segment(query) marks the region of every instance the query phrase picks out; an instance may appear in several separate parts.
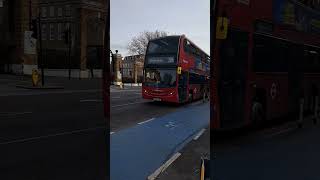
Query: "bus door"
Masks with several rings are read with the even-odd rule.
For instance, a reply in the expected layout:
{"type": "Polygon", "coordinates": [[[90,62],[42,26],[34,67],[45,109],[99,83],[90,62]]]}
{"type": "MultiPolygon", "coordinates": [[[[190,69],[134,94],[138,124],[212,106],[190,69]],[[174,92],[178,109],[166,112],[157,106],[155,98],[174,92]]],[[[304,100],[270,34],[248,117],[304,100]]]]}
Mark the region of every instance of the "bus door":
{"type": "Polygon", "coordinates": [[[232,30],[228,31],[228,38],[222,42],[222,45],[220,51],[220,80],[218,84],[220,104],[220,112],[221,128],[233,128],[238,127],[244,125],[245,121],[244,117],[245,113],[245,98],[246,76],[247,65],[248,55],[248,33],[232,30]]]}
{"type": "Polygon", "coordinates": [[[188,95],[187,87],[188,77],[188,73],[183,71],[182,71],[180,75],[179,76],[178,86],[179,102],[185,102],[188,95]]]}

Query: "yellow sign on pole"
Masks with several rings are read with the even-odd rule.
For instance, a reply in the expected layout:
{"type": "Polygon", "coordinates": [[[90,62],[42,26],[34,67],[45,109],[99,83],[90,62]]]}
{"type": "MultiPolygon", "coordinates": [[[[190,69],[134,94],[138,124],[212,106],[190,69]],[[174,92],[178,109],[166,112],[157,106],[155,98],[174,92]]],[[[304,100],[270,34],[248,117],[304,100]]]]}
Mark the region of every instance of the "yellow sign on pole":
{"type": "Polygon", "coordinates": [[[177,72],[180,76],[182,69],[181,67],[178,67],[177,72]]]}
{"type": "Polygon", "coordinates": [[[32,82],[33,86],[37,86],[39,81],[39,74],[37,70],[33,69],[32,72],[32,82]]]}
{"type": "Polygon", "coordinates": [[[216,39],[225,39],[227,38],[228,26],[229,22],[228,18],[224,17],[218,17],[217,21],[216,34],[216,39]]]}

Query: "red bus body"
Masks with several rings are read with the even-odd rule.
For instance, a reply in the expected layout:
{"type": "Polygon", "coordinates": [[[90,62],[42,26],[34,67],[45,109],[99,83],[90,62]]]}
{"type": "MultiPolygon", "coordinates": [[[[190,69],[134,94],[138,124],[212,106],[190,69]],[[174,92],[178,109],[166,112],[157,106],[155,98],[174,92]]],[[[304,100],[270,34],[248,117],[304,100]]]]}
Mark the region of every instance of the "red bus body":
{"type": "MultiPolygon", "coordinates": [[[[256,0],[241,1],[221,0],[217,8],[218,17],[227,17],[229,20],[228,35],[226,40],[216,40],[216,45],[214,50],[213,63],[214,68],[211,75],[213,81],[211,89],[213,105],[210,111],[214,113],[211,117],[211,128],[215,130],[224,130],[244,127],[253,123],[256,111],[257,104],[262,106],[264,116],[263,120],[268,120],[285,117],[294,114],[297,110],[300,97],[305,99],[305,110],[312,110],[314,96],[320,95],[320,66],[310,64],[306,65],[313,58],[315,64],[320,63],[320,25],[311,22],[320,22],[320,13],[310,9],[296,2],[288,0],[270,0],[266,1],[256,0]],[[297,22],[290,25],[283,15],[277,12],[283,12],[283,7],[289,4],[295,8],[295,13],[302,12],[309,14],[310,20],[304,25],[310,29],[299,29],[297,22]],[[226,67],[232,66],[230,61],[238,67],[233,71],[240,78],[228,76],[229,71],[226,67]],[[307,66],[313,66],[312,70],[307,70],[307,66]],[[262,47],[269,47],[273,50],[269,50],[262,47]],[[271,61],[269,63],[262,64],[266,61],[271,61]],[[311,56],[312,52],[317,55],[311,56]],[[241,73],[238,69],[242,69],[241,73]]],[[[299,14],[295,14],[294,18],[298,18],[299,14]]]]}
{"type": "Polygon", "coordinates": [[[142,95],[144,99],[166,102],[175,103],[183,103],[194,100],[202,98],[205,89],[209,89],[209,77],[210,73],[209,64],[209,56],[183,35],[179,36],[169,36],[153,40],[149,42],[148,49],[145,57],[144,74],[144,81],[142,87],[142,95]],[[161,62],[161,57],[167,58],[170,56],[163,52],[159,51],[156,55],[152,55],[150,51],[151,47],[150,43],[156,42],[169,39],[168,38],[177,38],[176,49],[176,53],[169,55],[177,59],[174,63],[148,63],[150,59],[156,57],[161,62]],[[175,82],[169,87],[154,84],[155,82],[152,83],[152,85],[148,84],[149,74],[156,74],[157,71],[167,70],[170,69],[172,77],[174,78],[175,82]],[[195,54],[191,53],[186,48],[187,44],[191,46],[195,54]],[[181,74],[178,74],[178,70],[179,66],[181,69],[181,74]],[[195,77],[192,82],[191,81],[192,77],[195,77]],[[196,61],[196,55],[198,58],[196,61]]]}

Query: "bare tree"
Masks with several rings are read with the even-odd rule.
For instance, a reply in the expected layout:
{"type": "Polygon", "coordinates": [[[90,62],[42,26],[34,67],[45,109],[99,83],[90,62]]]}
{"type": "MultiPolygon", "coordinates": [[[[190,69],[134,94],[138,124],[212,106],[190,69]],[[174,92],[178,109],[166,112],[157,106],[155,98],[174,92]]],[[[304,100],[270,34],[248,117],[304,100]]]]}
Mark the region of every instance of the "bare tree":
{"type": "Polygon", "coordinates": [[[168,35],[168,33],[164,31],[160,31],[156,30],[155,32],[145,31],[141,33],[137,36],[132,38],[127,47],[127,50],[128,48],[130,54],[134,55],[145,54],[149,40],[155,39],[156,38],[163,37],[168,35]]]}

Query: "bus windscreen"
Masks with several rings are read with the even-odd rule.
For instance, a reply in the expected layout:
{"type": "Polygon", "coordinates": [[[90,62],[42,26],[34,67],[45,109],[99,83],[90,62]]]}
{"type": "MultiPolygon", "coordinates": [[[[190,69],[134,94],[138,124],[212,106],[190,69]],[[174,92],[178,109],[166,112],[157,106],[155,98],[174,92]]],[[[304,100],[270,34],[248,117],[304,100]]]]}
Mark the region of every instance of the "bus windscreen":
{"type": "Polygon", "coordinates": [[[145,69],[145,78],[144,85],[150,87],[162,88],[166,88],[175,87],[176,83],[176,69],[162,69],[164,68],[158,69],[152,68],[149,68],[145,69]]]}

